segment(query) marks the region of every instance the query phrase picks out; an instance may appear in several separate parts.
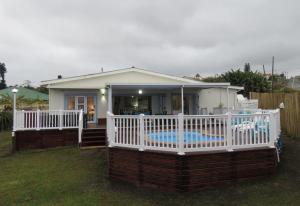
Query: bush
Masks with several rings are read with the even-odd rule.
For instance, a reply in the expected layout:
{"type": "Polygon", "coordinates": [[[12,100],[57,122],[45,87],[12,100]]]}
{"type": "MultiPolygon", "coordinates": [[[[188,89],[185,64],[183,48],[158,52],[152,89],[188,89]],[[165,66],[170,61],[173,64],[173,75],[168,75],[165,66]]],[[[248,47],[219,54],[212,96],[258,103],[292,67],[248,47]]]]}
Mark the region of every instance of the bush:
{"type": "Polygon", "coordinates": [[[13,113],[11,112],[0,112],[0,131],[9,130],[11,130],[13,125],[13,113]]]}

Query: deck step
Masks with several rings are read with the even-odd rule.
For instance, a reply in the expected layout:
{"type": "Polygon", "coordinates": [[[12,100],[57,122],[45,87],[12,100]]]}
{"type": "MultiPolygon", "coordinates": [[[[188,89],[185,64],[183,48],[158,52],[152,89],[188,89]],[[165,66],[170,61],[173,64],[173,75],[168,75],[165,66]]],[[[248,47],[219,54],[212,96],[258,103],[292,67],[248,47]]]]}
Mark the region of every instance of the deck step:
{"type": "Polygon", "coordinates": [[[89,141],[91,142],[86,142],[82,143],[84,142],[81,143],[81,147],[90,146],[106,146],[106,142],[104,141],[89,141]]]}
{"type": "Polygon", "coordinates": [[[101,148],[99,149],[104,148],[106,148],[106,146],[82,146],[79,148],[84,150],[87,149],[96,149],[101,148]]]}
{"type": "Polygon", "coordinates": [[[82,139],[82,141],[88,141],[93,140],[91,141],[96,140],[106,140],[106,136],[83,136],[82,139]]]}
{"type": "Polygon", "coordinates": [[[82,141],[80,146],[81,148],[92,147],[106,147],[106,129],[92,128],[94,129],[83,129],[82,136],[82,141]]]}

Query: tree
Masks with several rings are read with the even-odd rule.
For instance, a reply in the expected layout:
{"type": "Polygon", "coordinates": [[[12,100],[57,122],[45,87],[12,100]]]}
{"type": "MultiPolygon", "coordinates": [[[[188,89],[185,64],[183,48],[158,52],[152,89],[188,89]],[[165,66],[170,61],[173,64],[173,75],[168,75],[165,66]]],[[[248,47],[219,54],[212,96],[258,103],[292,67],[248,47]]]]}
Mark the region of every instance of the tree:
{"type": "Polygon", "coordinates": [[[244,68],[244,72],[250,72],[251,71],[250,64],[251,63],[245,63],[244,68]]]}
{"type": "Polygon", "coordinates": [[[35,90],[40,92],[43,93],[48,94],[49,93],[49,89],[47,87],[43,86],[38,86],[40,87],[35,88],[35,90]]]}
{"type": "Polygon", "coordinates": [[[5,80],[5,74],[7,71],[6,65],[5,64],[0,62],[0,77],[1,75],[0,89],[5,89],[7,86],[5,80]]]}
{"type": "Polygon", "coordinates": [[[219,76],[214,77],[210,77],[203,79],[203,81],[208,82],[230,82],[231,85],[236,86],[242,86],[245,88],[244,89],[241,93],[248,97],[249,96],[249,92],[268,92],[270,89],[270,84],[268,80],[261,74],[259,72],[247,71],[242,71],[239,69],[235,70],[232,70],[224,73],[219,76]]]}

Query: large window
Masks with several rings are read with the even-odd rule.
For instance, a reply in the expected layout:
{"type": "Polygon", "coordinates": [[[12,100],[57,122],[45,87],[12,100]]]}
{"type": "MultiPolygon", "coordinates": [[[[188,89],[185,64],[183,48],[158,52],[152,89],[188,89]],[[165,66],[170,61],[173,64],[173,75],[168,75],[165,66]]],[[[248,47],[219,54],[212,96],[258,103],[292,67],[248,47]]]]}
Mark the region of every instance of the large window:
{"type": "Polygon", "coordinates": [[[114,114],[122,114],[127,115],[144,113],[145,114],[150,114],[152,113],[151,108],[151,96],[115,96],[114,99],[114,106],[113,111],[114,109],[114,114]]]}

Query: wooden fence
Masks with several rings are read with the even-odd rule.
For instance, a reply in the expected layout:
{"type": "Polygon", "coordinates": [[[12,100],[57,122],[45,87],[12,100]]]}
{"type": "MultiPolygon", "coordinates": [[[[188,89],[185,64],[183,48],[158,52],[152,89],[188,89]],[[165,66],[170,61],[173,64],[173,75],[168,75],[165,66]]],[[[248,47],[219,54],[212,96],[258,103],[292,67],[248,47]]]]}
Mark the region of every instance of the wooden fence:
{"type": "Polygon", "coordinates": [[[259,108],[266,109],[272,109],[279,108],[279,104],[283,101],[285,109],[281,109],[281,125],[282,129],[290,135],[294,137],[299,137],[300,139],[300,92],[290,93],[253,93],[253,91],[250,95],[251,99],[258,99],[259,101],[259,108]]]}

